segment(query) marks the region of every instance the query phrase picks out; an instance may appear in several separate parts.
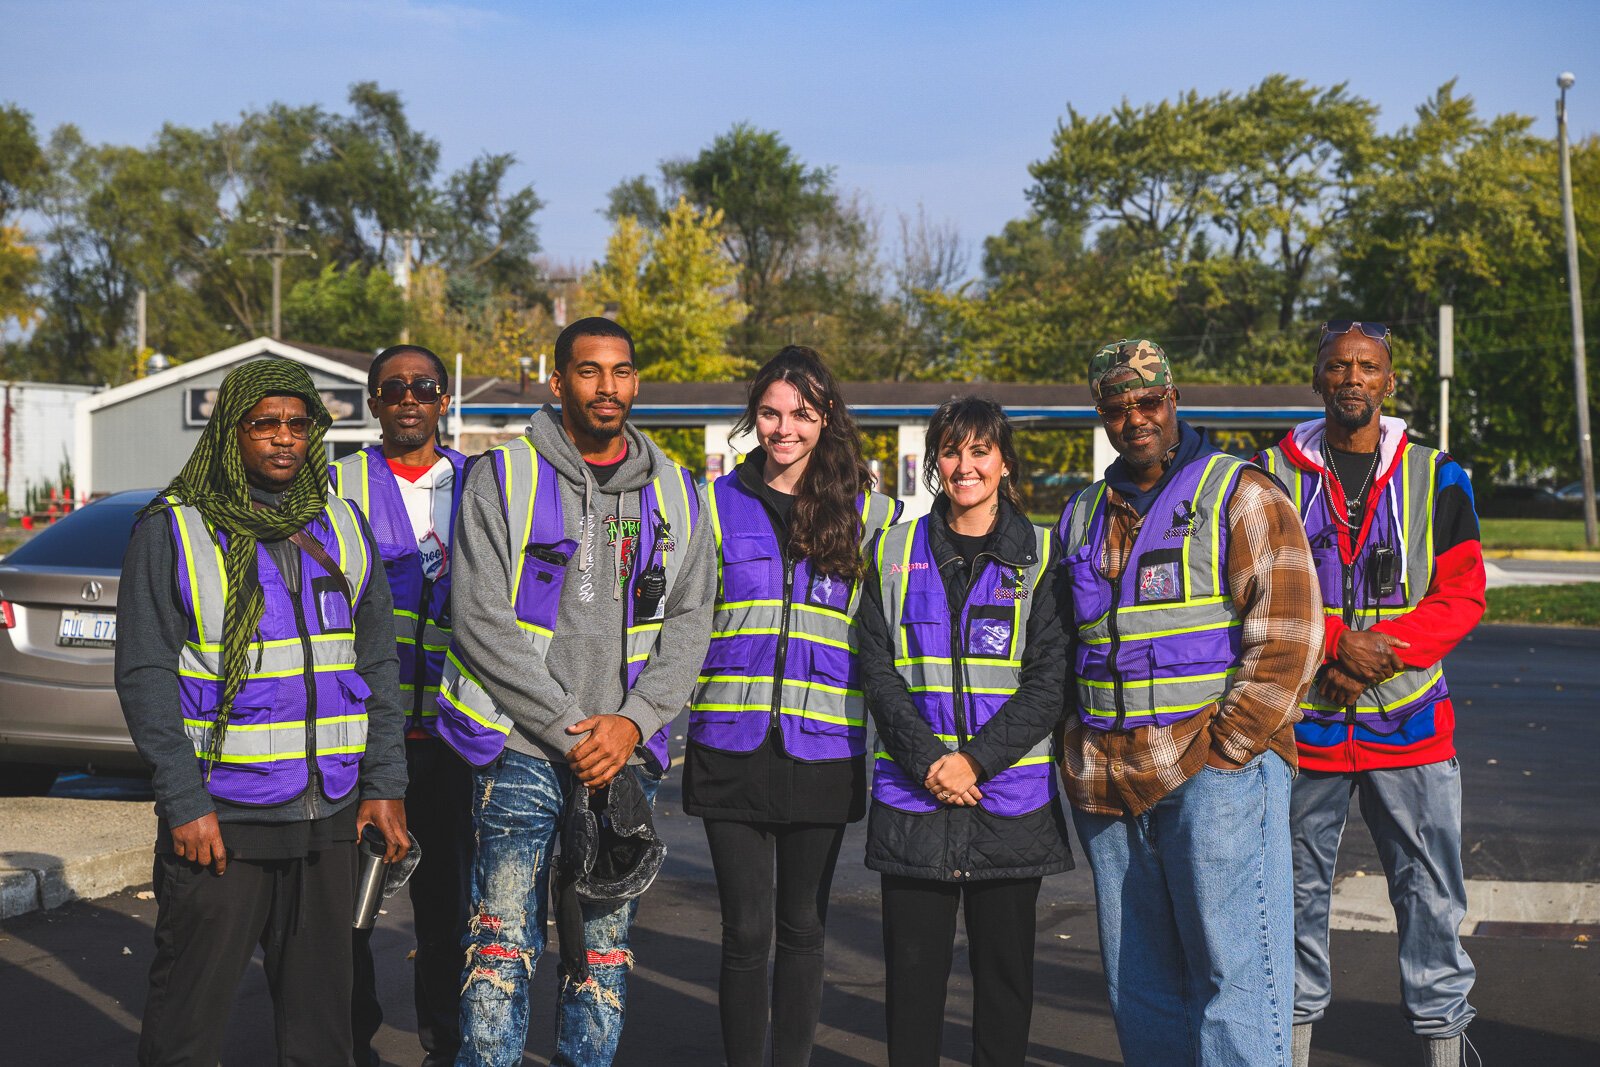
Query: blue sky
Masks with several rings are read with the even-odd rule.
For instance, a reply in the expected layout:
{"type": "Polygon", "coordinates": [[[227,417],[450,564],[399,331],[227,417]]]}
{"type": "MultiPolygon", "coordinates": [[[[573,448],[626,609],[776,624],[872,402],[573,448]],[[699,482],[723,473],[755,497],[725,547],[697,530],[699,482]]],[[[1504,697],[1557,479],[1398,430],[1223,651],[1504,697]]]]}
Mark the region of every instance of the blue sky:
{"type": "Polygon", "coordinates": [[[1026,209],[1027,164],[1043,155],[1067,103],[1089,113],[1186,91],[1240,90],[1280,70],[1322,86],[1340,81],[1380,105],[1385,129],[1401,125],[1438,85],[1454,76],[1485,112],[1532,114],[1541,133],[1554,133],[1555,74],[1571,68],[1580,79],[1570,98],[1575,136],[1600,132],[1600,2],[1388,2],[1297,4],[1226,0],[1211,3],[851,2],[530,3],[406,0],[175,0],[169,3],[0,0],[7,58],[0,70],[0,98],[31,110],[41,133],[73,121],[93,140],[143,145],[165,121],[202,126],[276,100],[342,108],[349,84],[369,78],[402,93],[414,124],[441,141],[447,169],[487,150],[516,153],[518,182],[532,181],[548,207],[537,217],[546,252],[562,263],[585,263],[601,256],[608,225],[597,212],[616,181],[694,152],[739,120],[778,130],[808,163],[834,166],[841,189],[862,191],[891,228],[895,213],[925,205],[932,218],[953,222],[973,247],[1026,209]]]}

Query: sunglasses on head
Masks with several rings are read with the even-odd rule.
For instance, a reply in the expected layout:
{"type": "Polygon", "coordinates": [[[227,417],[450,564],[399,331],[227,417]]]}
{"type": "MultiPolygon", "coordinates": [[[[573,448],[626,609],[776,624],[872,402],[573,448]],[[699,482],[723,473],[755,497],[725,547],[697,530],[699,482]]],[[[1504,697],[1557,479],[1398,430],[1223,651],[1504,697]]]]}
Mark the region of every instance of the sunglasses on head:
{"type": "Polygon", "coordinates": [[[287,425],[291,436],[297,439],[307,439],[316,421],[313,417],[301,416],[284,420],[273,417],[266,417],[242,421],[241,426],[245,428],[252,439],[259,440],[267,440],[275,438],[283,426],[287,425]]]}
{"type": "Polygon", "coordinates": [[[443,393],[440,382],[431,378],[418,378],[409,383],[399,378],[391,378],[380,383],[373,396],[386,405],[395,405],[401,403],[409,391],[419,404],[431,404],[439,401],[443,393]]]}
{"type": "Polygon", "coordinates": [[[1097,404],[1096,409],[1100,416],[1108,422],[1120,421],[1136,410],[1144,417],[1151,418],[1158,414],[1167,402],[1170,395],[1166,389],[1160,393],[1145,396],[1137,400],[1121,404],[1097,404]]]}
{"type": "Polygon", "coordinates": [[[1328,337],[1345,334],[1359,330],[1364,336],[1382,343],[1386,348],[1390,348],[1390,330],[1384,323],[1353,320],[1331,320],[1322,324],[1319,344],[1324,343],[1328,337]]]}

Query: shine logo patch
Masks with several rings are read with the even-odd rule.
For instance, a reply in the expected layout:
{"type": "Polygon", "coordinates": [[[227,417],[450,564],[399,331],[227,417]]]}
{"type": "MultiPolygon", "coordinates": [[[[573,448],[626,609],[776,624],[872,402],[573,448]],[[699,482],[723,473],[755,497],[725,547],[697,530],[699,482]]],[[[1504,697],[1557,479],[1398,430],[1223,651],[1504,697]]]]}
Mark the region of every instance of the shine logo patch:
{"type": "Polygon", "coordinates": [[[1177,560],[1143,565],[1139,570],[1138,581],[1138,600],[1143,602],[1173,600],[1181,597],[1181,585],[1180,564],[1177,560]]]}

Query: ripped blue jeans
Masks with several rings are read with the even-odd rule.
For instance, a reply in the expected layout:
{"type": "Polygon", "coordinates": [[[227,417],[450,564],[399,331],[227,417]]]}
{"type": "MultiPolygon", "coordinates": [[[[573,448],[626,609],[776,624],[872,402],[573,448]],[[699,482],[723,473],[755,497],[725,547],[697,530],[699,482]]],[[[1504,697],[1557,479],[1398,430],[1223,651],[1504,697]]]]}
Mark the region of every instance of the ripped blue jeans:
{"type": "MultiPolygon", "coordinates": [[[[568,767],[508,750],[494,765],[476,773],[473,818],[477,844],[473,868],[472,898],[461,999],[459,1065],[521,1065],[528,1026],[528,985],[545,944],[551,870],[566,796],[573,779],[568,767]]],[[[612,1062],[624,1023],[627,971],[633,966],[628,934],[637,906],[637,900],[609,910],[584,904],[585,934],[591,980],[578,987],[563,981],[556,1020],[556,1049],[551,1067],[604,1067],[612,1062]]],[[[647,798],[652,804],[659,781],[641,773],[647,798]]]]}

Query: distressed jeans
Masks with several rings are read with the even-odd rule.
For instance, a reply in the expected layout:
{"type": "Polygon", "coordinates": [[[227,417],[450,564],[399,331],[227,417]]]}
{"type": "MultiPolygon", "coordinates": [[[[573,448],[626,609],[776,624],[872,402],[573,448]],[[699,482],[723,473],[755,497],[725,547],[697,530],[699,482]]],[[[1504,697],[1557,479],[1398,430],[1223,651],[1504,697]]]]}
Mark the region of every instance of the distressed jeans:
{"type": "MultiPolygon", "coordinates": [[[[494,765],[476,773],[473,819],[477,844],[472,877],[472,897],[461,998],[461,1044],[458,1065],[521,1065],[529,1020],[528,987],[540,954],[545,948],[552,863],[572,774],[568,767],[508,750],[494,765]]],[[[628,932],[637,907],[636,899],[614,909],[583,904],[590,981],[577,988],[563,979],[556,1019],[556,1049],[551,1067],[604,1067],[612,1062],[624,1023],[627,972],[632,964],[628,932]]],[[[653,803],[659,780],[640,774],[647,800],[653,803]]]]}
{"type": "Polygon", "coordinates": [[[1352,794],[1359,792],[1359,808],[1377,847],[1397,921],[1402,998],[1413,1031],[1424,1038],[1452,1037],[1464,1031],[1476,1013],[1466,999],[1475,979],[1475,968],[1458,935],[1467,907],[1461,851],[1461,788],[1459,763],[1455,758],[1427,765],[1349,773],[1304,771],[1294,783],[1291,804],[1295,876],[1296,960],[1295,1023],[1312,1023],[1322,1018],[1333,994],[1327,937],[1333,873],[1352,794]]]}
{"type": "Polygon", "coordinates": [[[1292,869],[1288,820],[1291,772],[1280,757],[1269,751],[1236,770],[1205,768],[1141,815],[1116,817],[1073,811],[1074,821],[1094,871],[1101,949],[1119,1040],[1126,1063],[1140,1067],[1249,1067],[1288,1064],[1293,985],[1292,869]]]}

